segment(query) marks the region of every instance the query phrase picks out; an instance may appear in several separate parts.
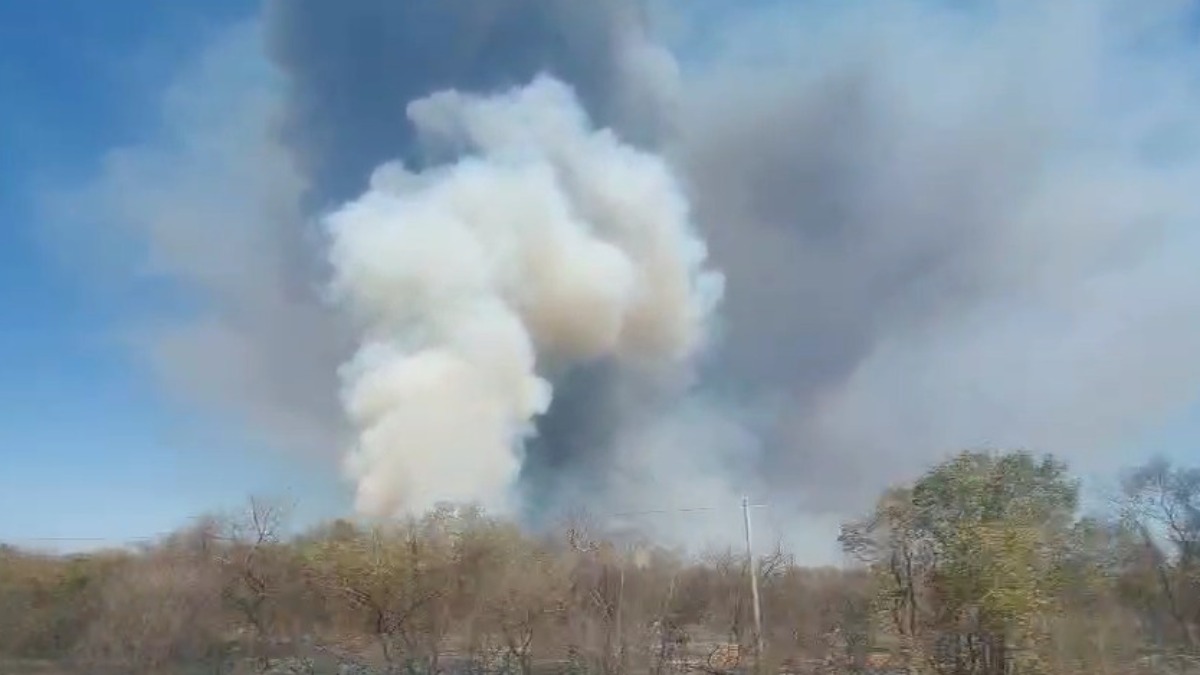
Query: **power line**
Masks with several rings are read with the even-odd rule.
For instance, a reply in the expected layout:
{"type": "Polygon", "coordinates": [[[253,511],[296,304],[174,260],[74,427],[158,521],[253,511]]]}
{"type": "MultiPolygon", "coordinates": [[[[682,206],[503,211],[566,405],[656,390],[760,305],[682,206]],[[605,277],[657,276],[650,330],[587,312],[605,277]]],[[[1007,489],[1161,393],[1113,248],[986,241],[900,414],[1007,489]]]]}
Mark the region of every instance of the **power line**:
{"type": "Polygon", "coordinates": [[[113,542],[152,541],[161,537],[170,536],[174,532],[165,532],[158,535],[146,535],[126,537],[24,537],[0,538],[0,543],[22,542],[35,543],[76,542],[113,542]]]}
{"type": "Polygon", "coordinates": [[[689,508],[660,509],[599,514],[605,517],[624,517],[645,515],[663,514],[685,512],[693,512],[712,511],[719,510],[718,507],[693,507],[689,508]]]}

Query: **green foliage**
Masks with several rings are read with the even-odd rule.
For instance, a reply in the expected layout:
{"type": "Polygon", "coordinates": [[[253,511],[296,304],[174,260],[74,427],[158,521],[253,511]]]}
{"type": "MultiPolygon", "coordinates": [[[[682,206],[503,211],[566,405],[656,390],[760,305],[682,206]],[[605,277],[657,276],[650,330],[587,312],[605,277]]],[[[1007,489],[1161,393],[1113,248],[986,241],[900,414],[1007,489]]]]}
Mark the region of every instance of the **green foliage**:
{"type": "Polygon", "coordinates": [[[869,519],[848,525],[842,533],[842,545],[870,564],[876,573],[880,612],[897,632],[910,659],[926,660],[942,668],[950,658],[960,668],[965,660],[985,670],[997,666],[988,660],[1006,660],[1017,651],[1026,659],[1037,651],[1043,619],[1057,611],[1064,580],[1064,565],[1078,501],[1078,484],[1070,478],[1065,465],[1051,457],[1038,459],[1026,452],[1003,453],[965,452],[931,469],[909,488],[890,490],[869,519]]]}

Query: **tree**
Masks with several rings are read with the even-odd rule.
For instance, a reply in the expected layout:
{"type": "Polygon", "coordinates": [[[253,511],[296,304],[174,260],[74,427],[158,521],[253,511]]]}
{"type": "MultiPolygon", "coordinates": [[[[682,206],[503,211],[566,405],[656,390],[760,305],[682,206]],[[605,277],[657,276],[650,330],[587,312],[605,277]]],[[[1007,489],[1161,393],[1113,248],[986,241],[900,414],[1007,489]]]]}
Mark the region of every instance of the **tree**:
{"type": "Polygon", "coordinates": [[[297,593],[300,588],[289,576],[294,566],[288,548],[282,545],[280,533],[285,517],[284,508],[260,498],[251,498],[244,511],[225,520],[220,526],[215,547],[215,558],[221,569],[222,599],[245,634],[249,653],[261,672],[271,667],[270,651],[273,642],[282,638],[283,613],[287,605],[286,592],[297,593]]]}
{"type": "Polygon", "coordinates": [[[313,582],[338,608],[343,621],[340,629],[353,633],[365,630],[376,642],[390,672],[397,672],[402,664],[411,665],[415,659],[420,627],[420,612],[446,591],[438,583],[426,583],[427,561],[423,560],[418,528],[414,522],[404,526],[388,527],[378,526],[353,538],[316,542],[306,552],[306,566],[313,582]]]}
{"type": "Polygon", "coordinates": [[[511,534],[497,542],[501,547],[497,551],[491,582],[482,595],[481,609],[487,629],[499,639],[504,655],[503,662],[523,675],[532,673],[535,642],[538,637],[560,622],[566,607],[566,596],[569,584],[567,570],[563,561],[511,534]]]}
{"type": "Polygon", "coordinates": [[[886,612],[909,661],[922,661],[945,673],[1006,674],[1010,661],[1021,661],[1034,668],[1046,632],[1042,620],[1055,609],[1063,553],[1078,501],[1078,488],[1063,464],[1048,456],[1039,460],[1024,452],[1000,454],[965,452],[925,473],[910,489],[895,489],[885,495],[870,518],[844,526],[841,540],[846,550],[868,563],[875,573],[881,609],[886,612]]]}
{"type": "Polygon", "coordinates": [[[128,557],[119,553],[101,552],[85,556],[78,555],[65,557],[25,552],[9,547],[0,547],[0,654],[37,658],[62,658],[72,653],[99,612],[102,589],[117,569],[128,561],[128,557]]]}
{"type": "Polygon", "coordinates": [[[227,618],[221,603],[221,575],[212,557],[211,531],[202,525],[172,537],[122,565],[106,580],[100,595],[98,612],[81,643],[80,656],[89,672],[113,672],[145,674],[175,673],[184,667],[205,666],[218,673],[231,655],[227,632],[227,618]]]}
{"type": "Polygon", "coordinates": [[[1142,540],[1144,566],[1153,571],[1156,605],[1169,617],[1174,629],[1170,638],[1185,653],[1195,655],[1200,644],[1200,636],[1197,632],[1200,621],[1200,469],[1176,467],[1164,459],[1156,459],[1130,472],[1123,480],[1123,512],[1126,521],[1142,540]]]}

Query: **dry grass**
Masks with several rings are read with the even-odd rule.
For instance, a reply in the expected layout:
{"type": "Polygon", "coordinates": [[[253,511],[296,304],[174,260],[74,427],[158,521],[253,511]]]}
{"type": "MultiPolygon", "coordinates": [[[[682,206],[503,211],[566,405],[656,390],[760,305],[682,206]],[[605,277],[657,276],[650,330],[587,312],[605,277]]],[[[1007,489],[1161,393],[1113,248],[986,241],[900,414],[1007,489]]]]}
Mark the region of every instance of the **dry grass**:
{"type": "Polygon", "coordinates": [[[41,660],[6,659],[0,657],[0,675],[76,675],[55,662],[41,660]]]}

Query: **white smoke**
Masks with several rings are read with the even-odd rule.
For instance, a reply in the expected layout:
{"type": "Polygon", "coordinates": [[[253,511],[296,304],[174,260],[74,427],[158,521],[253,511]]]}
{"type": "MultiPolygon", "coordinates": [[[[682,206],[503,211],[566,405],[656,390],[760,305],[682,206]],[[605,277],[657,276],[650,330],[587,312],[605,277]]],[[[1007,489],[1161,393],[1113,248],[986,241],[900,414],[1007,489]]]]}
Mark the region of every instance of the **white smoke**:
{"type": "Polygon", "coordinates": [[[722,294],[723,277],[705,268],[706,248],[694,233],[683,191],[663,159],[623,144],[608,130],[594,130],[568,86],[541,76],[525,87],[489,98],[445,91],[411,103],[407,110],[421,143],[433,153],[464,153],[454,162],[414,172],[395,162],[378,168],[366,193],[328,217],[333,296],[350,313],[363,333],[359,350],[342,370],[344,406],[357,435],[346,466],[358,484],[357,507],[367,515],[386,516],[428,508],[440,501],[473,501],[500,512],[515,507],[511,490],[521,467],[520,441],[533,431],[532,420],[550,405],[553,374],[577,364],[608,358],[645,372],[678,372],[705,346],[707,320],[722,294]]]}

